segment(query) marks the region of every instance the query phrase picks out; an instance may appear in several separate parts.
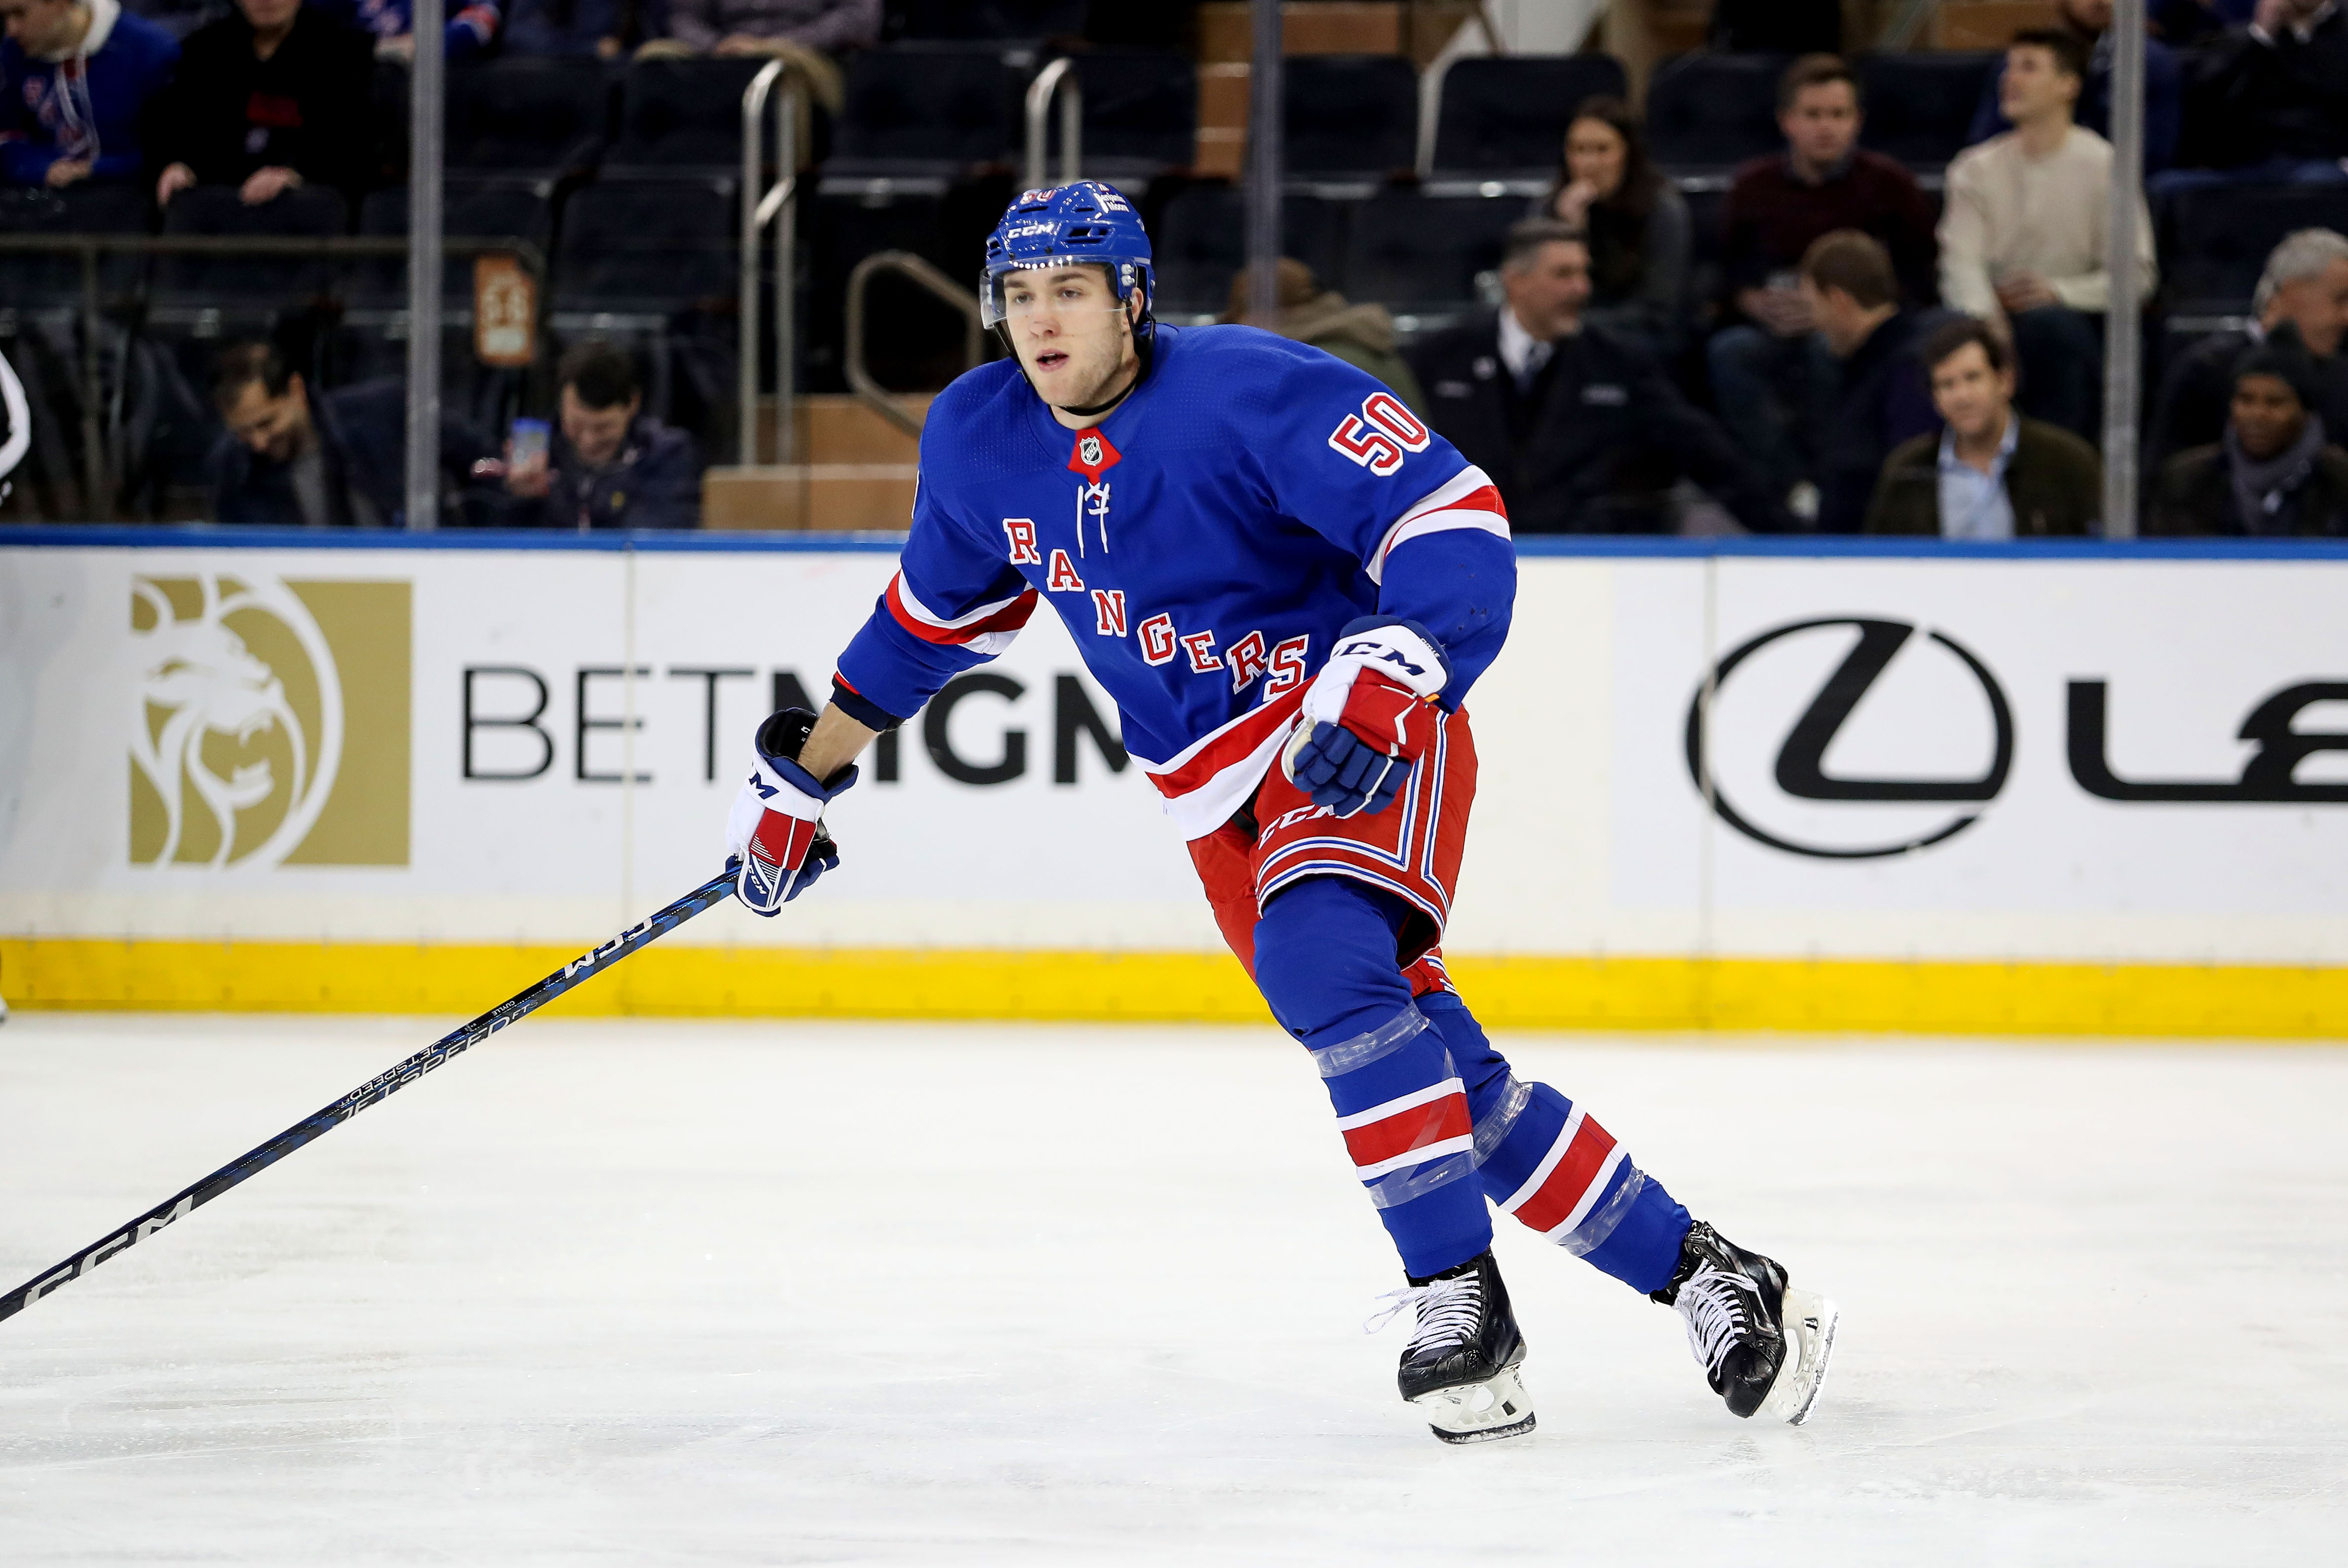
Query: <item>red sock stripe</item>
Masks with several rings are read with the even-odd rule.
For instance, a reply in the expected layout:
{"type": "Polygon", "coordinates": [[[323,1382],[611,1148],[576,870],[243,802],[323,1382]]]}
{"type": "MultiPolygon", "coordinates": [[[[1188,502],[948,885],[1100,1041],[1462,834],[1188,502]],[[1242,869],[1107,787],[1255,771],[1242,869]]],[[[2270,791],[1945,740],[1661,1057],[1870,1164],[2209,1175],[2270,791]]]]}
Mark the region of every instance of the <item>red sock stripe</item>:
{"type": "Polygon", "coordinates": [[[1463,1092],[1455,1091],[1438,1099],[1410,1107],[1381,1119],[1343,1132],[1349,1153],[1358,1168],[1369,1168],[1426,1147],[1457,1139],[1472,1138],[1473,1129],[1468,1103],[1463,1092]]]}
{"type": "Polygon", "coordinates": [[[1616,1140],[1592,1119],[1584,1116],[1567,1150],[1540,1188],[1514,1212],[1516,1219],[1537,1233],[1546,1233],[1569,1219],[1601,1171],[1616,1140]]]}

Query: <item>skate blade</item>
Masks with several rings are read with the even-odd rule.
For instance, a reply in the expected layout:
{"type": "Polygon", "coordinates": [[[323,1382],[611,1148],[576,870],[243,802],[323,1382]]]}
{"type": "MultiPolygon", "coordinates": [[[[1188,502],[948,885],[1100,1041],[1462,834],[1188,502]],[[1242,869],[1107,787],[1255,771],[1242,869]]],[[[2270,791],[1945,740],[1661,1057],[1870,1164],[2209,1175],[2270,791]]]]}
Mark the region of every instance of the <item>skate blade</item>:
{"type": "Polygon", "coordinates": [[[1511,1366],[1485,1382],[1434,1391],[1411,1400],[1429,1418],[1431,1431],[1441,1440],[1454,1445],[1498,1440],[1530,1432],[1535,1428],[1535,1416],[1517,1367],[1511,1366]]]}
{"type": "Polygon", "coordinates": [[[1817,1294],[1787,1288],[1781,1298],[1782,1320],[1791,1362],[1784,1367],[1755,1415],[1799,1426],[1808,1418],[1822,1387],[1834,1345],[1839,1313],[1835,1303],[1817,1294]]]}

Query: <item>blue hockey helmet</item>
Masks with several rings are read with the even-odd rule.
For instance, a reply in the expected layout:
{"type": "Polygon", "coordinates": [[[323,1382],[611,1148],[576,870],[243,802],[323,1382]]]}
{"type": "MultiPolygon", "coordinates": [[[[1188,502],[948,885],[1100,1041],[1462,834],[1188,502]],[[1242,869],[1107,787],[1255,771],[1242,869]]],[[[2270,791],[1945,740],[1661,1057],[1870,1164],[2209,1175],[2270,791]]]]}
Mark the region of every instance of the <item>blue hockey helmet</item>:
{"type": "Polygon", "coordinates": [[[1068,263],[1097,264],[1107,269],[1119,302],[1129,299],[1137,288],[1142,293],[1143,321],[1148,323],[1154,300],[1154,271],[1148,235],[1129,201],[1114,188],[1097,181],[1078,181],[1064,185],[1023,191],[1011,204],[986,241],[980,293],[984,325],[994,328],[1005,319],[1002,281],[1012,273],[1068,263]]]}

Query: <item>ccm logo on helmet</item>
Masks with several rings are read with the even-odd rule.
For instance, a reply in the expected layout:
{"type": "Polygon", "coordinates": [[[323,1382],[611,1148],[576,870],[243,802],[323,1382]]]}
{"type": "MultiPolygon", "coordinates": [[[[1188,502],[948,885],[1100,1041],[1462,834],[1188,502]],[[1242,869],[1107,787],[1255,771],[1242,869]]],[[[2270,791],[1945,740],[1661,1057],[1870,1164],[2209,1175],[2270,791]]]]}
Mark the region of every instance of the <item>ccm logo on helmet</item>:
{"type": "Polygon", "coordinates": [[[1406,455],[1425,451],[1430,443],[1430,431],[1396,398],[1383,390],[1366,398],[1359,414],[1348,416],[1327,439],[1330,448],[1383,478],[1398,470],[1406,455]]]}

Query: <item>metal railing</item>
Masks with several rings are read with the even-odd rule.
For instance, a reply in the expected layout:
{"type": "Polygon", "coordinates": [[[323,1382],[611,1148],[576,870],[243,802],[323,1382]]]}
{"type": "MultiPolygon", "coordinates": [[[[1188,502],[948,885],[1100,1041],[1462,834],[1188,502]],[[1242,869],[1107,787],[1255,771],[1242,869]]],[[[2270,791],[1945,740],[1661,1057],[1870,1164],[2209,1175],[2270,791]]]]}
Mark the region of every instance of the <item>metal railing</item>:
{"type": "MultiPolygon", "coordinates": [[[[74,255],[80,260],[81,382],[84,505],[92,521],[104,521],[111,509],[107,498],[107,459],[100,416],[103,396],[99,355],[101,304],[98,261],[103,254],[319,258],[408,258],[409,240],[396,236],[269,236],[55,234],[0,234],[0,256],[19,253],[74,255]]],[[[542,328],[545,313],[546,259],[535,243],[518,237],[442,237],[442,254],[511,253],[532,275],[537,284],[533,343],[542,328]]]]}
{"type": "Polygon", "coordinates": [[[796,297],[795,212],[798,184],[797,127],[801,102],[801,85],[781,58],[764,66],[745,89],[742,100],[742,163],[737,384],[740,464],[757,465],[759,306],[762,236],[770,224],[777,237],[774,341],[776,366],[776,463],[788,464],[793,456],[794,342],[796,297]],[[782,82],[776,116],[773,182],[762,188],[759,133],[767,102],[778,78],[782,82]]]}
{"type": "Polygon", "coordinates": [[[851,271],[846,289],[844,373],[854,395],[901,430],[918,440],[923,422],[904,409],[897,397],[874,381],[864,364],[865,291],[871,277],[880,271],[894,271],[963,314],[965,320],[965,368],[974,367],[985,361],[983,320],[979,300],[921,256],[902,251],[883,251],[867,256],[851,271]]]}
{"type": "Polygon", "coordinates": [[[1082,91],[1074,59],[1064,57],[1051,62],[1033,79],[1025,93],[1025,188],[1037,189],[1052,183],[1048,174],[1048,123],[1051,106],[1056,96],[1060,108],[1061,173],[1059,183],[1066,184],[1081,178],[1082,91]]]}

